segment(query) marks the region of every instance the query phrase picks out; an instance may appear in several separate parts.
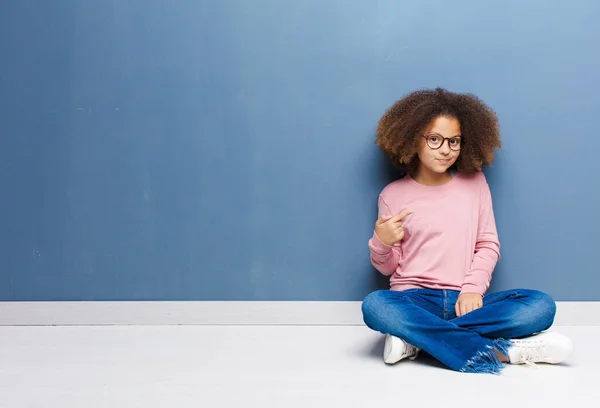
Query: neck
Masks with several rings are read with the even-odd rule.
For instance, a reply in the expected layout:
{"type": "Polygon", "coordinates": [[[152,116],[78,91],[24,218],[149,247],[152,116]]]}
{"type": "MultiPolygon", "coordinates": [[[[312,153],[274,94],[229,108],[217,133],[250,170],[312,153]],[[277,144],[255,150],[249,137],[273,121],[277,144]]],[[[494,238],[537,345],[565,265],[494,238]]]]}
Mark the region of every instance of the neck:
{"type": "Polygon", "coordinates": [[[437,186],[445,184],[449,182],[453,178],[449,170],[444,173],[437,173],[430,171],[420,165],[414,177],[413,176],[414,180],[421,184],[428,186],[437,186]]]}

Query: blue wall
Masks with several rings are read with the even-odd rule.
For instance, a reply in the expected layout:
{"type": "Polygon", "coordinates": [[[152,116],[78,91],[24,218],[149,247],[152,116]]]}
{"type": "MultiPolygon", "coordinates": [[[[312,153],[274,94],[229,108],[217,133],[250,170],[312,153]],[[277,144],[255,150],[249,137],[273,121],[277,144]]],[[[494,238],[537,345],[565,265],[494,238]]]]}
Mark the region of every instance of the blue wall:
{"type": "Polygon", "coordinates": [[[600,223],[600,128],[595,118],[600,106],[600,3],[594,0],[564,1],[401,1],[234,0],[26,1],[0,1],[0,222],[0,300],[118,300],[122,299],[257,300],[356,300],[385,283],[369,265],[367,241],[372,232],[378,191],[395,176],[372,142],[375,125],[383,111],[400,96],[414,88],[439,86],[476,93],[494,107],[501,118],[504,147],[488,174],[494,199],[503,257],[495,273],[494,289],[533,287],[548,291],[558,300],[600,300],[598,254],[600,223]]]}

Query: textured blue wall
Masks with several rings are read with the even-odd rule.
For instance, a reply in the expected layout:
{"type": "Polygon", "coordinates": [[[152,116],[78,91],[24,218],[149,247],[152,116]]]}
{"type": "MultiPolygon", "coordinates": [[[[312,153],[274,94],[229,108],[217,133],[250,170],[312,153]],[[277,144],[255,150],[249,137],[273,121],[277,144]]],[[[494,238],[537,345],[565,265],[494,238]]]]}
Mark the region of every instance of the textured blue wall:
{"type": "Polygon", "coordinates": [[[388,105],[414,88],[439,86],[478,94],[496,109],[501,119],[504,147],[488,174],[494,199],[503,257],[495,273],[494,289],[532,287],[548,291],[558,300],[600,300],[598,254],[600,223],[600,129],[596,117],[600,104],[600,2],[592,0],[570,1],[401,1],[233,0],[0,1],[0,250],[0,300],[198,299],[203,300],[356,300],[385,283],[369,265],[367,241],[372,232],[378,191],[395,176],[373,143],[375,124],[388,105]]]}

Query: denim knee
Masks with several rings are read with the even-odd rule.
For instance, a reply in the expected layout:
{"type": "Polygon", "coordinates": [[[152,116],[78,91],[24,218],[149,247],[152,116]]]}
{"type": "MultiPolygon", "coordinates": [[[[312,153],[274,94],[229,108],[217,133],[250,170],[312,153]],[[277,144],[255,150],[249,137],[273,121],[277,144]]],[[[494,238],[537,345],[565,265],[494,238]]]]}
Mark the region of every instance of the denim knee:
{"type": "Polygon", "coordinates": [[[532,327],[532,331],[538,332],[545,330],[552,326],[556,313],[556,304],[552,297],[545,293],[540,291],[529,290],[526,292],[528,305],[527,312],[521,317],[522,323],[532,327]]]}
{"type": "MultiPolygon", "coordinates": [[[[367,326],[373,330],[385,333],[389,333],[390,325],[393,325],[397,328],[401,323],[399,314],[393,310],[393,301],[390,297],[391,292],[388,290],[378,290],[367,295],[363,301],[361,307],[363,316],[363,320],[367,326]]],[[[393,296],[398,297],[397,292],[393,296]]]]}
{"type": "Polygon", "coordinates": [[[378,330],[374,321],[377,320],[376,317],[379,313],[379,311],[383,306],[383,291],[379,290],[371,293],[366,296],[362,303],[361,307],[363,318],[363,320],[368,327],[374,330],[378,330]]]}

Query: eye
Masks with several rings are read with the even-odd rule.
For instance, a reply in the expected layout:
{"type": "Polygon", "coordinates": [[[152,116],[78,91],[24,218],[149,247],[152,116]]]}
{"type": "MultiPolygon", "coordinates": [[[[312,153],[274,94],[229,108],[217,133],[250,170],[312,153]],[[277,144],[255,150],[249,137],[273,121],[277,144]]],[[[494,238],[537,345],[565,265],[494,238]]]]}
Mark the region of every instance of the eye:
{"type": "Polygon", "coordinates": [[[430,139],[429,137],[430,142],[435,143],[439,143],[439,137],[437,136],[430,136],[430,139]]]}
{"type": "Polygon", "coordinates": [[[450,139],[450,143],[455,146],[459,145],[460,143],[460,139],[458,139],[452,138],[454,139],[450,139]]]}

